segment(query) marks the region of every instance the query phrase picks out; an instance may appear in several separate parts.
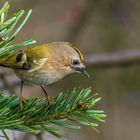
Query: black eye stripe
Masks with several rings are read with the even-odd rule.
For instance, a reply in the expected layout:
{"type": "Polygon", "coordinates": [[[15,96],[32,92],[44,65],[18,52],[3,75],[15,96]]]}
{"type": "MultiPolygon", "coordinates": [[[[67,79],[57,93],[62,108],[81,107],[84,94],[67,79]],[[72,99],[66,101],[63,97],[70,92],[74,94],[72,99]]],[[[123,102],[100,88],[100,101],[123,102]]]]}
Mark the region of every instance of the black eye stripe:
{"type": "Polygon", "coordinates": [[[20,62],[22,59],[23,53],[19,53],[16,58],[16,62],[20,62]]]}

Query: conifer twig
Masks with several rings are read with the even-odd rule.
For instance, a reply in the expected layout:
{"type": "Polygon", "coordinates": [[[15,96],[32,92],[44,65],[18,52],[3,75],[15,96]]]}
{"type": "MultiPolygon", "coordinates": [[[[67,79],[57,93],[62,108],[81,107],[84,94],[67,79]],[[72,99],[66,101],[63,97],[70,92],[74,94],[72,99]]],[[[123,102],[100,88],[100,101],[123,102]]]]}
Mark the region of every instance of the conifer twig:
{"type": "Polygon", "coordinates": [[[10,140],[8,136],[4,130],[1,130],[1,132],[2,132],[4,137],[5,137],[6,140],[10,140]]]}
{"type": "Polygon", "coordinates": [[[61,93],[50,101],[50,104],[47,106],[44,98],[37,99],[32,97],[27,98],[22,111],[20,110],[19,101],[19,97],[15,95],[9,96],[5,96],[5,95],[1,93],[0,96],[0,129],[3,130],[7,129],[35,133],[33,134],[37,134],[43,131],[47,131],[57,137],[61,137],[61,135],[57,133],[55,128],[51,127],[50,128],[50,124],[53,124],[57,126],[60,126],[73,129],[80,129],[80,125],[84,125],[89,126],[95,129],[99,125],[95,122],[99,121],[104,122],[104,119],[105,115],[104,115],[102,110],[93,109],[97,102],[99,102],[101,98],[97,97],[96,98],[96,94],[90,95],[91,90],[92,89],[88,88],[87,89],[83,89],[80,91],[74,89],[74,90],[68,93],[61,93]],[[68,120],[74,123],[68,123],[67,120],[68,120]]]}
{"type": "Polygon", "coordinates": [[[11,54],[14,50],[19,48],[22,47],[35,43],[36,43],[36,41],[32,39],[25,41],[24,41],[21,43],[16,44],[12,44],[12,43],[16,36],[23,27],[27,21],[32,12],[32,10],[29,10],[29,11],[25,18],[21,23],[18,28],[14,31],[14,28],[17,24],[23,15],[24,15],[25,11],[23,10],[19,10],[19,12],[15,13],[12,18],[11,18],[8,20],[6,20],[6,17],[10,6],[7,1],[2,8],[1,10],[0,8],[0,20],[1,18],[0,27],[0,59],[1,59],[6,56],[11,54]]]}

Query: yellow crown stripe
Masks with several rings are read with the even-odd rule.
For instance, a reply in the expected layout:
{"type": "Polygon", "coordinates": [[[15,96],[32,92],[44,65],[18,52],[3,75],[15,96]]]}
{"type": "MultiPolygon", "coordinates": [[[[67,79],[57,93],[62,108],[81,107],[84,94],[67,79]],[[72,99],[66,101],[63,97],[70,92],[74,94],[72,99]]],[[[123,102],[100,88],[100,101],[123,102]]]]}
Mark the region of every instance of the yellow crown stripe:
{"type": "Polygon", "coordinates": [[[75,48],[75,50],[79,55],[82,61],[83,60],[84,60],[83,56],[80,50],[77,48],[73,46],[72,47],[72,43],[71,45],[68,41],[67,44],[73,48],[74,50],[75,48]]]}
{"type": "Polygon", "coordinates": [[[74,47],[73,47],[78,53],[82,61],[83,60],[84,60],[83,56],[80,50],[74,47]]]}

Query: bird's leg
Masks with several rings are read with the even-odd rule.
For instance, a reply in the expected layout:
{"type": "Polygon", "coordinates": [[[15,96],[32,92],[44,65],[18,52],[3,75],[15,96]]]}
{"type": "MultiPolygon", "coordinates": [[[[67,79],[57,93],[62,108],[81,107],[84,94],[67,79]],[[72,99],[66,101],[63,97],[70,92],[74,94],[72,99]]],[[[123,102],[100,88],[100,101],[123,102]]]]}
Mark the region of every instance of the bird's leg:
{"type": "Polygon", "coordinates": [[[23,105],[24,99],[22,95],[23,84],[23,80],[21,81],[20,92],[20,105],[21,111],[23,109],[23,105]]]}
{"type": "Polygon", "coordinates": [[[51,98],[47,93],[44,87],[43,86],[42,84],[41,87],[44,93],[45,93],[46,99],[46,105],[48,105],[50,100],[51,100],[51,98]]]}

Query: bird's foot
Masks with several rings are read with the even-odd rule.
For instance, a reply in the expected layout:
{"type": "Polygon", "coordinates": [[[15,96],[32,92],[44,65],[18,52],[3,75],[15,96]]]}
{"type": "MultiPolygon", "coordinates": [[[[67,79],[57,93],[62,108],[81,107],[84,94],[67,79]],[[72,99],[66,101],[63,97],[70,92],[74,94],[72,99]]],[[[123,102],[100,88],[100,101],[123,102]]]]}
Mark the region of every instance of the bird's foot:
{"type": "Polygon", "coordinates": [[[23,107],[23,103],[27,103],[25,99],[24,100],[23,96],[20,96],[20,108],[22,112],[23,107]]]}
{"type": "Polygon", "coordinates": [[[49,105],[51,100],[52,100],[52,97],[48,96],[46,96],[46,106],[48,106],[49,105]]]}

